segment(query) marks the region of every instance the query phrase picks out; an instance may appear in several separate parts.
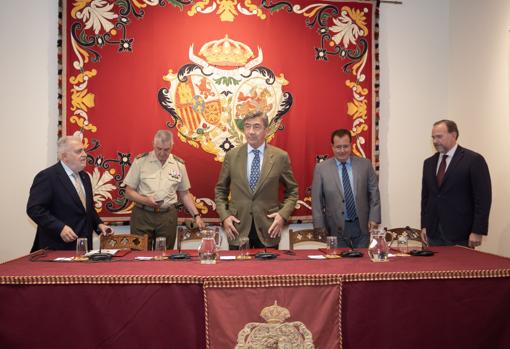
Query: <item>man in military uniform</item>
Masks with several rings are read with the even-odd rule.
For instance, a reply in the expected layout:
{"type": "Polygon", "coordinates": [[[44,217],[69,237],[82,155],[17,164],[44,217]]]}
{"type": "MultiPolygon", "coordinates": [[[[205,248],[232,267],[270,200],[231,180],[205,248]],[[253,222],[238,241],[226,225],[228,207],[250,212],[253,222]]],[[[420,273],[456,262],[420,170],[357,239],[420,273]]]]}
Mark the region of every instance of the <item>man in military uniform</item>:
{"type": "Polygon", "coordinates": [[[167,249],[172,249],[175,243],[177,219],[176,204],[178,200],[177,194],[187,210],[193,217],[199,228],[203,229],[205,225],[194,203],[189,191],[190,185],[184,161],[171,153],[173,142],[172,133],[166,130],[160,130],[155,133],[153,144],[153,151],[140,154],[135,159],[124,181],[126,188],[126,197],[135,203],[131,218],[131,233],[141,235],[148,233],[151,247],[154,237],[166,237],[167,249]]]}

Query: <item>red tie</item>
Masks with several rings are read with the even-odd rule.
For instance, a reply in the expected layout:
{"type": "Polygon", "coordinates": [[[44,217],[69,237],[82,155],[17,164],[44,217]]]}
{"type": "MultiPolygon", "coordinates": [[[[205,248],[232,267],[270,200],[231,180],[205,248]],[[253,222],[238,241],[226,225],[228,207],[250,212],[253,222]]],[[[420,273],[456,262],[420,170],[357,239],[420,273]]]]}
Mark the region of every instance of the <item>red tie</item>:
{"type": "Polygon", "coordinates": [[[444,154],[441,161],[436,177],[438,187],[439,186],[441,186],[443,180],[445,175],[446,169],[446,159],[448,155],[446,154],[444,154]]]}

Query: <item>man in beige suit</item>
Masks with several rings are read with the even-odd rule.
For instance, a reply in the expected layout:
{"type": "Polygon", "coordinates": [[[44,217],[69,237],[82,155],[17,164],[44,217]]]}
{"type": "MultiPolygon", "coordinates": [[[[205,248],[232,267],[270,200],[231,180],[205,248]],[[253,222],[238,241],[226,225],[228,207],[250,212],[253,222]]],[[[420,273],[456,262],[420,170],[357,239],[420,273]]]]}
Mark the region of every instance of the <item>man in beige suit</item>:
{"type": "Polygon", "coordinates": [[[251,247],[255,248],[268,247],[274,247],[278,245],[283,227],[293,211],[298,197],[298,187],[293,175],[288,154],[284,151],[265,143],[268,126],[268,116],[261,112],[255,112],[246,116],[243,121],[243,129],[248,143],[227,152],[215,189],[215,199],[217,210],[228,238],[230,247],[234,249],[239,247],[239,237],[249,237],[251,247]],[[284,188],[284,200],[280,203],[279,196],[280,182],[284,188]]]}
{"type": "Polygon", "coordinates": [[[315,169],[312,186],[312,205],[313,225],[315,229],[324,229],[328,231],[329,235],[338,236],[339,247],[368,247],[369,241],[369,230],[378,226],[381,219],[381,212],[380,199],[377,176],[369,160],[351,155],[352,143],[350,131],[345,129],[339,129],[332,133],[331,140],[334,157],[317,164],[315,169]]]}

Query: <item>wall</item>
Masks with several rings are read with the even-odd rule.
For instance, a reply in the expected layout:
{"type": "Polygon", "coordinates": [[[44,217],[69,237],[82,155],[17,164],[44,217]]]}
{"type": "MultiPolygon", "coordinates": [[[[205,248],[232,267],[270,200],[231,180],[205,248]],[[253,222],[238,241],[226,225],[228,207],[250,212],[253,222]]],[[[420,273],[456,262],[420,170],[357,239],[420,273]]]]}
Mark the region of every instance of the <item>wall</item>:
{"type": "MultiPolygon", "coordinates": [[[[419,208],[422,160],[433,153],[430,137],[431,124],[436,120],[447,116],[458,121],[461,135],[460,143],[484,154],[488,160],[493,179],[494,199],[490,224],[491,232],[482,249],[496,253],[510,255],[508,231],[510,227],[505,201],[510,193],[505,179],[509,177],[509,96],[508,83],[509,79],[510,5],[507,0],[476,1],[472,0],[404,0],[402,5],[381,4],[381,11],[381,162],[380,182],[383,204],[383,224],[388,227],[404,225],[419,226],[419,208]]],[[[57,92],[56,42],[57,32],[57,0],[6,1],[0,13],[0,37],[3,47],[0,64],[3,68],[0,83],[0,102],[2,106],[0,143],[4,166],[0,172],[0,181],[4,184],[1,208],[0,262],[25,254],[30,248],[36,228],[24,213],[29,188],[35,173],[56,161],[57,92]]]]}
{"type": "Polygon", "coordinates": [[[0,172],[0,181],[3,185],[2,190],[0,244],[0,262],[28,253],[34,238],[35,226],[26,215],[25,210],[29,188],[36,173],[56,161],[57,107],[57,58],[58,10],[57,0],[3,1],[0,13],[0,41],[2,45],[2,53],[0,57],[0,65],[2,69],[2,77],[0,81],[0,103],[1,107],[0,128],[0,148],[2,152],[2,168],[0,172]]]}
{"type": "Polygon", "coordinates": [[[484,155],[488,163],[491,174],[493,190],[493,197],[489,228],[490,232],[481,249],[510,257],[510,217],[507,200],[510,196],[510,186],[508,180],[510,176],[510,110],[509,106],[510,96],[510,2],[506,0],[479,1],[475,0],[452,0],[450,10],[450,41],[451,45],[449,57],[449,93],[448,116],[459,121],[460,134],[459,143],[484,155]]]}
{"type": "Polygon", "coordinates": [[[380,149],[381,153],[380,187],[382,203],[382,224],[387,227],[409,226],[420,227],[420,205],[422,168],[423,160],[434,152],[430,138],[431,124],[446,115],[448,108],[448,69],[447,60],[449,47],[448,30],[448,21],[449,11],[448,2],[443,0],[404,0],[402,5],[381,4],[380,37],[381,89],[380,97],[381,103],[380,149]]]}

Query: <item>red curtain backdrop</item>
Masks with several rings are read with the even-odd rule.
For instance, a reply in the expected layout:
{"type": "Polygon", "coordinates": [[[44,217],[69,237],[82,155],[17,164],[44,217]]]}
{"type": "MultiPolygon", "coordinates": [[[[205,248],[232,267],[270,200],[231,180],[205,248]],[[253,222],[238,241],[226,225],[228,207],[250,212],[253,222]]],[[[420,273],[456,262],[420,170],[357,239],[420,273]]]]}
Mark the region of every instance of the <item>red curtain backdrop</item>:
{"type": "Polygon", "coordinates": [[[353,135],[353,153],[370,159],[377,165],[377,80],[376,23],[377,5],[376,1],[243,1],[223,0],[196,2],[176,0],[64,0],[62,5],[62,134],[79,134],[88,150],[88,167],[95,189],[96,208],[106,220],[119,221],[128,219],[133,204],[125,199],[122,182],[135,156],[152,148],[153,135],[157,129],[171,129],[175,139],[173,153],[185,160],[197,206],[208,219],[215,220],[214,188],[225,152],[245,141],[238,121],[247,112],[257,109],[267,112],[271,121],[268,142],[289,152],[300,193],[294,219],[309,219],[311,212],[310,188],[315,163],[330,155],[330,133],[336,128],[349,128],[353,135]]]}

